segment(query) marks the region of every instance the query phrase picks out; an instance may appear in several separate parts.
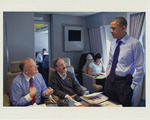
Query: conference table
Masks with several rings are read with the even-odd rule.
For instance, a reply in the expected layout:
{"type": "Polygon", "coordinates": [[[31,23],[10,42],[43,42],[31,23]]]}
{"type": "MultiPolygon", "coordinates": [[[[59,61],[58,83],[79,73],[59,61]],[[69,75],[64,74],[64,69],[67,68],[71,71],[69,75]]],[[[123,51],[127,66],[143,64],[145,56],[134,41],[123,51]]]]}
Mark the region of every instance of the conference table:
{"type": "MultiPolygon", "coordinates": [[[[89,104],[91,103],[87,101],[89,100],[86,101],[86,99],[83,99],[80,101],[79,102],[73,99],[71,100],[69,100],[69,106],[64,106],[65,107],[122,107],[122,105],[108,99],[106,99],[108,98],[101,93],[102,92],[96,92],[98,93],[93,93],[88,95],[88,96],[97,95],[95,94],[100,95],[105,98],[103,99],[104,98],[100,98],[101,101],[102,99],[104,100],[97,104],[89,104]]],[[[48,107],[61,107],[59,106],[56,104],[49,104],[45,106],[48,107]]],[[[62,105],[61,108],[62,107],[63,107],[62,105]]],[[[96,99],[97,101],[97,98],[96,99]]]]}

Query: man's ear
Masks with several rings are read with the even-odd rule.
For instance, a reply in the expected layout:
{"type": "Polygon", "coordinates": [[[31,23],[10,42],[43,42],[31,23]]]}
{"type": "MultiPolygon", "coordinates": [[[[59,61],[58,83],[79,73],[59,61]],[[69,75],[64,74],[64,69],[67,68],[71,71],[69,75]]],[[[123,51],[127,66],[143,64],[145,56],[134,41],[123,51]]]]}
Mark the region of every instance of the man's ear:
{"type": "Polygon", "coordinates": [[[22,71],[26,74],[28,74],[28,71],[25,69],[22,71]]]}
{"type": "Polygon", "coordinates": [[[126,30],[126,26],[124,24],[122,27],[122,30],[126,30]]]}
{"type": "Polygon", "coordinates": [[[55,67],[56,72],[58,69],[58,67],[55,67]]]}

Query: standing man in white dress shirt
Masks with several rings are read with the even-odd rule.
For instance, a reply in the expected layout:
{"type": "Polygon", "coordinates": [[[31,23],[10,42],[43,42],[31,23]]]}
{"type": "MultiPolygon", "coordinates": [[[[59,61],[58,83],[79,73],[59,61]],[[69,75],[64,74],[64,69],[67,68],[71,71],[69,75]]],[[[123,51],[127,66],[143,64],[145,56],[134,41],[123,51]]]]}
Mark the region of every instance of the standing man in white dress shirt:
{"type": "Polygon", "coordinates": [[[126,31],[127,26],[127,22],[125,18],[121,17],[116,17],[118,18],[113,19],[111,23],[111,31],[113,38],[115,38],[117,39],[113,41],[110,48],[109,59],[109,60],[106,73],[108,75],[106,80],[104,90],[104,94],[108,96],[111,99],[117,102],[118,102],[124,106],[132,106],[132,99],[133,91],[137,88],[135,87],[141,84],[144,73],[144,58],[142,46],[138,40],[129,36],[126,31]]]}
{"type": "Polygon", "coordinates": [[[44,47],[41,52],[38,53],[36,59],[37,63],[42,63],[43,61],[43,56],[45,55],[46,51],[46,49],[44,47]]]}
{"type": "Polygon", "coordinates": [[[49,54],[47,53],[45,48],[43,48],[41,52],[38,53],[36,58],[36,62],[38,66],[39,74],[40,72],[43,76],[42,69],[42,65],[44,57],[44,55],[45,55],[49,54]]]}

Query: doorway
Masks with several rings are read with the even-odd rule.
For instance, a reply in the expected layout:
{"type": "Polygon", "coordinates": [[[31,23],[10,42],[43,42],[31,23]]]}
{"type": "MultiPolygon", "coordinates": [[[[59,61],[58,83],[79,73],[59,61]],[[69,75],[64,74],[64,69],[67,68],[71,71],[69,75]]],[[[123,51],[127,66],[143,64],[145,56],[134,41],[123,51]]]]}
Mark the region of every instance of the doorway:
{"type": "Polygon", "coordinates": [[[35,45],[34,43],[35,47],[35,60],[37,64],[39,72],[41,73],[46,83],[47,84],[49,69],[49,23],[43,22],[35,22],[34,27],[34,37],[35,45]],[[40,62],[39,63],[39,59],[36,57],[40,55],[37,54],[41,54],[41,53],[43,49],[46,49],[46,51],[42,56],[42,58],[40,62]]]}
{"type": "Polygon", "coordinates": [[[48,23],[35,23],[34,26],[34,32],[35,46],[35,51],[36,55],[37,53],[42,51],[42,50],[44,47],[47,51],[48,53],[49,49],[49,41],[48,43],[49,39],[49,35],[48,37],[49,30],[48,27],[49,29],[48,23]]]}

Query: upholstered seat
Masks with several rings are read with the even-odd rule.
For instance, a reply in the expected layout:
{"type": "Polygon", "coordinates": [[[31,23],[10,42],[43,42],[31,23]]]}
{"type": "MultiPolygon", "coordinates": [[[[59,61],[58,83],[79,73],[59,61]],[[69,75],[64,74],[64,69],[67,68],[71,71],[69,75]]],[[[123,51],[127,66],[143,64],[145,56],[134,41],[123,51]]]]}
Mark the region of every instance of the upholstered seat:
{"type": "Polygon", "coordinates": [[[7,73],[6,82],[6,92],[3,96],[3,106],[10,106],[11,105],[9,101],[10,95],[10,86],[13,79],[13,78],[21,73],[21,70],[19,68],[20,61],[15,61],[11,62],[10,68],[10,72],[7,73]]]}
{"type": "Polygon", "coordinates": [[[88,67],[89,63],[94,61],[92,56],[90,55],[92,54],[88,54],[86,58],[86,62],[84,66],[83,67],[82,72],[83,70],[83,86],[84,86],[88,89],[90,93],[101,91],[102,91],[103,87],[102,85],[97,85],[96,83],[95,76],[92,76],[88,74],[88,67]]]}

